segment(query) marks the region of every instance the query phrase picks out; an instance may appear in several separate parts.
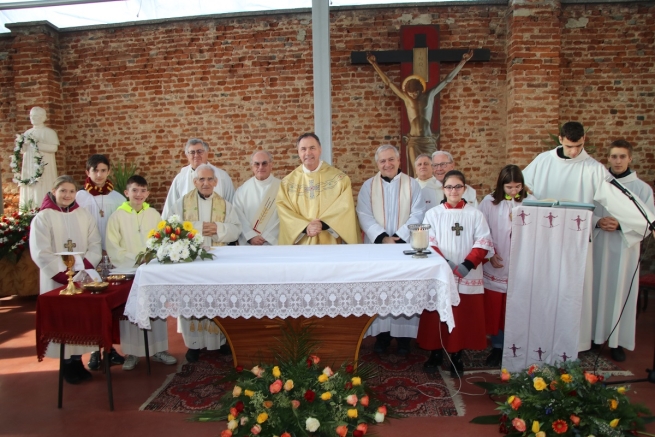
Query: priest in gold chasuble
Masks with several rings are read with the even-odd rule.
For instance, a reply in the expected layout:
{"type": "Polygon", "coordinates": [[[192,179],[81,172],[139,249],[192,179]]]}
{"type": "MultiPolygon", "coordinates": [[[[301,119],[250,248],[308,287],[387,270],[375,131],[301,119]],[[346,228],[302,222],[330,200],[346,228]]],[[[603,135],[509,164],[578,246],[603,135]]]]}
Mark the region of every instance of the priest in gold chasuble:
{"type": "Polygon", "coordinates": [[[297,145],[302,164],[282,180],[276,200],[280,222],[279,245],[307,244],[356,244],[361,242],[360,233],[355,211],[350,179],[343,172],[320,160],[321,148],[319,138],[311,132],[300,136],[297,145]]]}

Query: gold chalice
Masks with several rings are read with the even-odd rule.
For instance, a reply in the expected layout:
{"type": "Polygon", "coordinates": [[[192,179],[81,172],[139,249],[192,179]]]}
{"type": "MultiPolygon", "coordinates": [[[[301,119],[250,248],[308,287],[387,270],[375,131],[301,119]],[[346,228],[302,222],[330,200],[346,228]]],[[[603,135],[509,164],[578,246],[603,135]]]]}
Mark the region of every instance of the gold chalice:
{"type": "Polygon", "coordinates": [[[74,255],[79,253],[68,252],[66,253],[60,253],[63,261],[67,268],[68,284],[65,289],[60,291],[60,295],[70,295],[81,294],[83,291],[75,286],[73,279],[74,273],[72,268],[75,264],[75,259],[74,255]]]}

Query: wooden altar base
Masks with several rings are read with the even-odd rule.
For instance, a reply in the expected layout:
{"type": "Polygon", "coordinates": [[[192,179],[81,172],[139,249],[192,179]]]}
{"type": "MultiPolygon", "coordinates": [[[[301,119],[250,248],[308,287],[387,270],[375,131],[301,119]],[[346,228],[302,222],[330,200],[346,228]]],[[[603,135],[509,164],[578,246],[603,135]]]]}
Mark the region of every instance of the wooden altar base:
{"type": "Polygon", "coordinates": [[[354,362],[358,360],[361,342],[367,329],[376,316],[371,317],[366,316],[330,317],[304,317],[284,319],[280,318],[247,318],[213,318],[224,333],[231,348],[235,366],[240,365],[247,367],[266,362],[270,363],[273,359],[271,348],[277,344],[276,338],[281,338],[281,330],[287,320],[296,329],[311,323],[314,327],[314,339],[320,343],[317,353],[325,365],[338,367],[345,362],[354,362]]]}

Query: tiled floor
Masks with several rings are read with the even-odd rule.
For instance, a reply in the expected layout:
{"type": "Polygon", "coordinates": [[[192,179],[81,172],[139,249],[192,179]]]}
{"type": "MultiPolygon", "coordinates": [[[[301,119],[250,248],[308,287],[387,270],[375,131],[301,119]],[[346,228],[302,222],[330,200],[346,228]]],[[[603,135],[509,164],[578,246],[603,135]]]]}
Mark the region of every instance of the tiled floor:
{"type": "MultiPolygon", "coordinates": [[[[160,363],[152,363],[152,375],[148,376],[143,360],[134,371],[126,372],[115,366],[113,370],[115,412],[109,412],[105,379],[101,373],[95,373],[92,381],[76,386],[64,385],[64,408],[57,410],[57,360],[47,359],[37,362],[35,344],[35,298],[13,298],[0,298],[0,436],[104,436],[169,435],[218,436],[225,424],[188,422],[185,415],[173,413],[141,412],[138,408],[163,382],[168,374],[175,371],[175,366],[165,366],[160,363]]],[[[480,395],[481,390],[465,381],[462,388],[464,402],[467,414],[463,417],[419,418],[396,420],[374,429],[379,436],[498,436],[498,429],[494,426],[468,424],[477,415],[494,414],[495,403],[485,395],[480,395]]],[[[645,376],[645,369],[653,367],[655,335],[655,299],[651,299],[651,306],[638,320],[637,349],[633,352],[627,352],[627,361],[621,365],[639,377],[645,376]]],[[[655,385],[648,383],[633,384],[632,400],[643,403],[655,412],[655,385]]],[[[186,350],[180,337],[175,331],[175,320],[169,319],[169,351],[181,361],[186,350]]],[[[485,373],[473,375],[477,379],[495,380],[494,376],[485,373]]],[[[655,424],[650,424],[647,432],[655,433],[655,424]]]]}

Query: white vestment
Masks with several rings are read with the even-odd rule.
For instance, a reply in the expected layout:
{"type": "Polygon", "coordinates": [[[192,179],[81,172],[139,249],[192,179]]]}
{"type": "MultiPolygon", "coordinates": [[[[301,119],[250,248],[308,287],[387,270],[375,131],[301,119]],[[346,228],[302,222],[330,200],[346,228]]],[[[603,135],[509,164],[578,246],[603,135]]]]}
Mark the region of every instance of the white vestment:
{"type": "MultiPolygon", "coordinates": [[[[28,130],[23,134],[31,136],[37,141],[37,146],[42,157],[43,173],[39,181],[29,186],[21,185],[19,188],[20,204],[24,206],[31,204],[33,209],[35,207],[40,207],[45,195],[50,192],[58,175],[55,154],[58,149],[59,142],[57,133],[53,129],[43,126],[38,126],[28,130]]],[[[25,179],[33,177],[36,173],[34,156],[36,155],[27,141],[23,145],[23,157],[21,173],[21,179],[25,179]]]]}
{"type": "MultiPolygon", "coordinates": [[[[432,225],[429,231],[430,246],[437,246],[444,257],[458,265],[464,262],[469,253],[475,248],[487,250],[487,258],[494,255],[494,247],[489,228],[482,212],[467,203],[462,209],[448,208],[443,204],[433,208],[425,214],[424,223],[432,225]]],[[[483,294],[483,268],[481,263],[464,278],[454,277],[460,294],[483,294]]],[[[459,303],[453,302],[453,306],[459,303]]]]}
{"type": "MultiPolygon", "coordinates": [[[[195,176],[195,172],[189,165],[182,168],[179,174],[175,176],[170,188],[163,208],[162,215],[163,219],[167,219],[172,214],[171,210],[180,199],[195,188],[193,180],[195,176]]],[[[218,183],[214,190],[218,194],[227,201],[232,202],[234,194],[234,187],[231,179],[225,171],[210,164],[213,168],[217,177],[218,183]]]]}
{"type": "MultiPolygon", "coordinates": [[[[476,208],[478,207],[477,195],[475,189],[468,185],[466,185],[466,188],[462,197],[470,205],[476,208]]],[[[434,196],[436,199],[436,205],[440,204],[445,198],[443,190],[443,184],[435,178],[435,192],[434,196]]]]}
{"type": "MultiPolygon", "coordinates": [[[[511,214],[514,207],[521,205],[521,202],[517,202],[513,199],[509,200],[504,199],[497,205],[493,204],[494,197],[488,194],[482,201],[478,208],[483,214],[489,227],[494,247],[494,253],[499,255],[503,259],[501,268],[494,268],[489,261],[483,264],[483,280],[484,288],[501,293],[506,293],[509,274],[510,256],[510,239],[512,228],[512,218],[511,214]]],[[[534,197],[528,194],[527,199],[534,199],[534,197]]],[[[486,257],[490,259],[493,254],[486,257]]]]}
{"type": "Polygon", "coordinates": [[[433,175],[432,177],[428,179],[423,181],[418,179],[417,180],[422,190],[422,196],[425,202],[425,210],[426,212],[430,209],[440,204],[443,199],[443,192],[441,188],[440,190],[441,185],[433,175]],[[438,196],[438,191],[441,190],[441,197],[438,196]]]}
{"type": "MultiPolygon", "coordinates": [[[[78,208],[73,211],[66,213],[53,209],[44,209],[35,216],[31,224],[29,243],[31,256],[35,263],[40,269],[40,295],[63,285],[50,279],[60,272],[65,272],[66,268],[61,257],[53,254],[68,251],[65,245],[70,238],[75,245],[72,252],[85,252],[81,256],[94,265],[99,264],[102,255],[101,242],[96,223],[86,209],[78,208]]],[[[98,350],[97,346],[70,345],[66,344],[65,358],[98,350]]],[[[48,346],[45,356],[52,358],[59,358],[60,344],[51,342],[48,346]]]]}
{"type": "Polygon", "coordinates": [[[79,206],[87,210],[96,221],[102,241],[102,249],[106,251],[106,230],[108,221],[113,212],[126,200],[124,196],[114,190],[105,195],[100,195],[94,196],[85,190],[79,190],[76,195],[76,201],[79,206]]]}
{"type": "MultiPolygon", "coordinates": [[[[640,244],[627,247],[619,231],[608,232],[594,227],[593,234],[594,238],[593,253],[594,270],[593,291],[593,341],[598,344],[603,344],[608,338],[621,315],[621,321],[609,339],[609,348],[621,346],[629,350],[634,350],[637,300],[639,291],[639,270],[640,244]],[[625,308],[621,314],[625,303],[625,308]]],[[[639,179],[634,171],[627,176],[617,180],[641,199],[646,207],[650,208],[650,212],[655,214],[655,208],[653,204],[653,192],[649,185],[639,179]]],[[[599,218],[611,216],[603,206],[598,205],[593,214],[599,218]]],[[[643,233],[646,237],[649,232],[644,221],[643,233]]]]}
{"type": "Polygon", "coordinates": [[[242,231],[239,237],[239,245],[249,245],[248,241],[256,236],[260,236],[266,240],[266,244],[277,245],[279,232],[279,220],[277,212],[277,206],[275,200],[281,181],[270,174],[267,179],[263,181],[257,180],[254,176],[236,190],[233,201],[234,206],[240,219],[242,231]],[[265,209],[270,207],[270,216],[267,222],[263,228],[258,227],[259,233],[253,228],[258,219],[258,212],[263,211],[261,207],[267,193],[272,193],[272,201],[269,200],[270,205],[267,204],[265,209]]]}
{"type": "MultiPolygon", "coordinates": [[[[225,343],[225,339],[216,323],[208,318],[188,318],[180,316],[178,320],[178,332],[182,334],[186,346],[191,349],[200,349],[215,350],[220,348],[225,343]]],[[[222,243],[226,244],[237,240],[241,230],[239,219],[234,207],[226,200],[226,208],[225,219],[223,223],[217,222],[217,234],[210,237],[205,237],[204,245],[210,246],[214,243],[222,243]]],[[[198,197],[198,215],[201,221],[193,223],[195,229],[202,232],[202,222],[211,222],[212,204],[211,197],[207,199],[198,197]]],[[[184,219],[183,208],[183,196],[176,203],[171,212],[184,219]]]]}
{"type": "MultiPolygon", "coordinates": [[[[372,184],[376,178],[371,178],[365,181],[358,195],[356,210],[361,229],[364,233],[364,243],[370,244],[374,242],[379,235],[386,232],[390,236],[396,235],[409,244],[410,231],[406,225],[413,224],[420,224],[423,219],[425,206],[420,186],[415,179],[409,177],[411,199],[409,217],[404,223],[398,223],[400,205],[399,198],[401,194],[401,174],[399,173],[390,182],[382,181],[382,190],[384,201],[384,208],[385,224],[380,224],[375,220],[372,201],[372,184]]],[[[418,330],[419,315],[408,316],[404,315],[398,316],[378,316],[369,327],[365,336],[374,335],[384,332],[390,332],[391,337],[403,337],[416,338],[418,330]]]]}
{"type": "MultiPolygon", "coordinates": [[[[161,218],[160,214],[153,208],[145,207],[138,213],[129,206],[129,202],[126,202],[112,214],[107,224],[106,245],[107,253],[113,265],[120,268],[129,268],[134,267],[136,255],[145,249],[148,231],[155,229],[161,218]]],[[[120,320],[119,324],[120,330],[120,342],[123,353],[138,356],[144,356],[145,349],[143,333],[139,327],[128,320],[120,320]]],[[[156,353],[168,350],[167,322],[158,318],[151,321],[151,328],[148,332],[149,353],[152,357],[156,353]]]]}
{"type": "MultiPolygon", "coordinates": [[[[566,159],[558,157],[557,148],[540,154],[523,170],[523,174],[526,186],[530,188],[537,199],[571,200],[577,202],[592,203],[596,202],[609,210],[609,214],[616,218],[621,224],[623,239],[635,234],[633,227],[634,219],[638,213],[633,203],[605,180],[610,175],[605,167],[587,154],[584,148],[576,158],[566,159]]],[[[593,248],[589,247],[587,254],[587,262],[585,272],[579,342],[579,351],[587,350],[591,347],[592,331],[592,307],[593,271],[593,248]]],[[[594,228],[599,218],[595,215],[589,229],[594,228]]],[[[640,240],[632,241],[632,245],[640,240]]]]}

